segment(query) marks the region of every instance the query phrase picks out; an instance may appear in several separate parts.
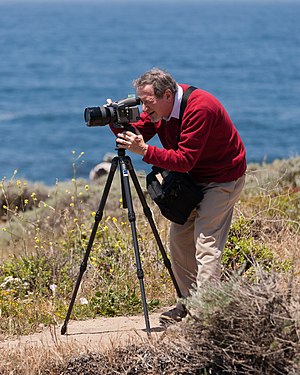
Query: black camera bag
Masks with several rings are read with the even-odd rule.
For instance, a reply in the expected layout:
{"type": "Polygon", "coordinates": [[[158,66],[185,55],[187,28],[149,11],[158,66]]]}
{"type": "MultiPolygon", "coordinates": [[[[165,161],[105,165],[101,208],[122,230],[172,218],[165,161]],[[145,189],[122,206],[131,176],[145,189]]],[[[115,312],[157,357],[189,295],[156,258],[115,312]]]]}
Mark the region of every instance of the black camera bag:
{"type": "Polygon", "coordinates": [[[158,205],[162,215],[173,222],[180,224],[184,224],[188,218],[191,212],[203,198],[203,193],[201,187],[197,186],[188,173],[183,173],[165,170],[164,169],[153,166],[151,172],[146,176],[147,188],[149,194],[153,201],[158,205]]]}
{"type": "MultiPolygon", "coordinates": [[[[199,204],[203,197],[203,191],[192,179],[189,173],[183,173],[165,170],[161,168],[153,166],[151,172],[146,177],[147,190],[153,201],[158,205],[162,215],[173,222],[184,225],[192,210],[199,204]]],[[[186,107],[188,96],[197,88],[190,86],[184,94],[182,100],[180,110],[180,126],[185,107],[186,107]]],[[[179,129],[178,142],[180,138],[180,131],[179,129]]]]}

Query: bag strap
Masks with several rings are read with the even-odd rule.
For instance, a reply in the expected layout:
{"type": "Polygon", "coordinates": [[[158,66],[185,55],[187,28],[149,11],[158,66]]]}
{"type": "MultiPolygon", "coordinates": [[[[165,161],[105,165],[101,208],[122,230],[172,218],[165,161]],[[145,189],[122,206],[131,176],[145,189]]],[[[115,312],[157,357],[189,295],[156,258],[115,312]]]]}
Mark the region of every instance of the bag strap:
{"type": "Polygon", "coordinates": [[[180,137],[181,127],[183,114],[187,105],[187,102],[190,95],[193,91],[197,89],[197,88],[193,86],[189,86],[187,90],[183,93],[183,95],[180,107],[179,122],[179,131],[177,139],[179,143],[180,137]]]}

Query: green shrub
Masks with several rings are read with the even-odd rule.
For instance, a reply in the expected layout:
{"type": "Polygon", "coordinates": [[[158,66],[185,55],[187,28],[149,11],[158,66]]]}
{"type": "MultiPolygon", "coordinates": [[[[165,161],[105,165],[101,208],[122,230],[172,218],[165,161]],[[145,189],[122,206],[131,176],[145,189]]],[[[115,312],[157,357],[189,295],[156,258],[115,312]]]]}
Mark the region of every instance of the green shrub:
{"type": "Polygon", "coordinates": [[[243,217],[239,217],[237,221],[232,224],[230,230],[227,242],[224,251],[222,260],[225,274],[235,272],[240,274],[245,273],[252,276],[254,272],[254,268],[259,268],[264,271],[270,272],[277,271],[290,270],[292,266],[290,260],[281,260],[266,246],[252,236],[253,230],[253,220],[247,220],[243,217]]]}

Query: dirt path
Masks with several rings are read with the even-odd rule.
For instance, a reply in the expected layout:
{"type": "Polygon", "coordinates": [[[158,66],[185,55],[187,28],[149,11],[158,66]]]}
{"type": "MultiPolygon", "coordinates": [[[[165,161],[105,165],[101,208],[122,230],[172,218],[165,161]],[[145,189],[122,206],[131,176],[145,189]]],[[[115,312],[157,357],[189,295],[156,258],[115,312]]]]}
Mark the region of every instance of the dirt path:
{"type": "MultiPolygon", "coordinates": [[[[138,316],[105,318],[101,317],[94,319],[82,321],[69,321],[67,328],[67,333],[61,336],[61,326],[56,326],[46,329],[41,332],[26,336],[21,336],[17,338],[0,341],[0,349],[11,349],[22,346],[27,347],[33,347],[41,345],[44,347],[50,347],[62,343],[73,343],[90,347],[100,346],[102,349],[115,343],[120,344],[125,343],[130,339],[140,339],[148,337],[145,326],[145,319],[143,314],[138,316]]],[[[159,335],[165,330],[159,325],[159,317],[160,313],[154,313],[149,315],[151,331],[151,337],[159,335]]]]}

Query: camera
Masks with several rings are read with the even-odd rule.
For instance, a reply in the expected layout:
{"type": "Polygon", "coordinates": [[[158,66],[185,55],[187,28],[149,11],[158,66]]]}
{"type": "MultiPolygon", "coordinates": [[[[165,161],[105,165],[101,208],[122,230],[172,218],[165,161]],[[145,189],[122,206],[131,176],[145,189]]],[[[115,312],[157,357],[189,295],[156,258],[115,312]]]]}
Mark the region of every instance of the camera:
{"type": "Polygon", "coordinates": [[[84,118],[87,126],[104,126],[108,124],[112,124],[116,127],[123,127],[127,124],[131,122],[135,122],[140,119],[139,110],[137,106],[141,102],[139,98],[133,97],[135,98],[127,98],[108,104],[98,107],[89,107],[85,109],[84,114],[84,118]]]}

